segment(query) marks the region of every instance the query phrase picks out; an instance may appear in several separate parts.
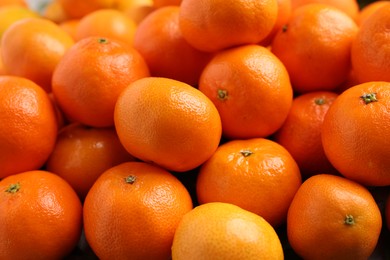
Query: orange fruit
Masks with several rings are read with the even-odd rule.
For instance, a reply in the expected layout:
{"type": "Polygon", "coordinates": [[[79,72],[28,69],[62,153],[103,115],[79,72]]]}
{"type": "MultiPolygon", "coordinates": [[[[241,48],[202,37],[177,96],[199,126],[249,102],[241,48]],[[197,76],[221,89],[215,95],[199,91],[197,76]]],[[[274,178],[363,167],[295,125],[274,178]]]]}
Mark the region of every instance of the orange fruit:
{"type": "Polygon", "coordinates": [[[9,26],[10,26],[17,21],[21,20],[25,18],[38,17],[38,14],[24,6],[18,5],[6,5],[4,6],[0,4],[0,39],[1,40],[3,34],[9,26]]]}
{"type": "Polygon", "coordinates": [[[185,215],[182,219],[176,230],[172,247],[172,259],[176,260],[209,259],[217,260],[228,259],[284,259],[284,255],[279,237],[271,225],[260,216],[229,203],[213,202],[215,203],[207,203],[196,207],[185,215]]]}
{"type": "Polygon", "coordinates": [[[210,53],[202,52],[191,46],[183,37],[178,25],[179,19],[178,20],[180,7],[176,6],[166,6],[158,9],[146,17],[138,26],[135,35],[134,44],[134,48],[137,49],[144,58],[150,70],[152,76],[169,78],[184,82],[193,86],[197,86],[200,75],[207,63],[212,57],[210,53]]]}
{"type": "Polygon", "coordinates": [[[322,129],[322,142],[325,153],[329,160],[340,173],[348,178],[369,186],[383,186],[390,185],[390,175],[387,173],[390,166],[389,156],[390,158],[390,122],[389,118],[390,110],[390,82],[368,82],[351,87],[339,95],[330,107],[324,118],[322,129]]]}
{"type": "Polygon", "coordinates": [[[4,6],[15,5],[27,6],[25,0],[0,0],[0,6],[4,6]]]}
{"type": "Polygon", "coordinates": [[[171,252],[171,246],[176,228],[183,215],[192,210],[192,200],[187,190],[181,182],[171,174],[163,169],[143,162],[127,162],[109,169],[102,174],[94,184],[88,194],[84,203],[84,226],[86,239],[93,250],[100,259],[169,259],[171,252]]]}
{"type": "Polygon", "coordinates": [[[119,138],[127,151],[134,156],[144,161],[152,162],[169,170],[180,172],[188,171],[197,167],[210,158],[217,148],[221,137],[221,123],[219,114],[213,103],[199,90],[185,83],[168,78],[148,77],[135,81],[123,90],[118,99],[115,107],[114,116],[115,127],[119,138]]]}
{"type": "Polygon", "coordinates": [[[61,22],[58,24],[61,29],[62,29],[70,35],[74,41],[77,41],[76,35],[78,24],[79,26],[80,19],[71,19],[61,22]]]}
{"type": "Polygon", "coordinates": [[[77,193],[82,200],[83,200],[91,187],[98,177],[106,170],[114,166],[127,161],[131,161],[135,160],[123,147],[119,141],[114,128],[93,128],[77,123],[71,123],[60,130],[56,144],[51,154],[46,163],[46,169],[58,175],[67,181],[77,193]]]}
{"type": "Polygon", "coordinates": [[[271,31],[276,21],[278,9],[277,0],[212,0],[208,1],[190,0],[183,0],[180,6],[179,25],[184,38],[193,46],[201,51],[213,52],[238,45],[249,44],[254,44],[263,40],[271,31]]]}
{"type": "Polygon", "coordinates": [[[136,9],[139,7],[145,6],[149,6],[152,7],[153,5],[153,0],[115,0],[114,3],[114,8],[121,11],[126,11],[126,10],[135,8],[136,9]]]}
{"type": "Polygon", "coordinates": [[[153,0],[153,5],[155,8],[159,8],[167,6],[180,6],[180,5],[182,1],[183,0],[153,0]]]}
{"type": "Polygon", "coordinates": [[[295,91],[301,93],[312,91],[326,90],[330,91],[335,89],[339,85],[346,80],[351,69],[350,55],[352,42],[357,32],[358,28],[355,22],[350,17],[340,10],[330,6],[321,4],[311,4],[295,9],[289,21],[275,36],[271,46],[272,51],[283,63],[286,67],[291,78],[291,82],[295,91]]]}
{"type": "Polygon", "coordinates": [[[344,12],[348,15],[353,19],[356,20],[359,14],[359,5],[358,1],[354,0],[291,0],[293,10],[294,9],[299,8],[299,7],[307,4],[316,3],[324,4],[332,6],[337,8],[344,12]]]}
{"type": "Polygon", "coordinates": [[[38,18],[27,18],[13,24],[3,35],[1,43],[1,53],[6,70],[9,74],[27,78],[33,81],[48,92],[51,92],[51,80],[53,72],[58,63],[67,50],[74,44],[73,39],[56,24],[48,19],[38,18]]]}
{"type": "Polygon", "coordinates": [[[0,259],[65,259],[76,246],[79,240],[81,234],[82,224],[82,205],[76,194],[69,184],[61,178],[47,171],[28,171],[9,176],[0,181],[0,220],[2,224],[0,227],[0,238],[3,243],[0,243],[0,259]]]}
{"type": "Polygon", "coordinates": [[[390,48],[388,48],[390,37],[388,30],[390,26],[390,3],[388,3],[369,16],[361,26],[353,42],[351,52],[352,66],[360,83],[372,81],[390,81],[390,48]]]}
{"type": "MultiPolygon", "coordinates": [[[[6,75],[7,73],[4,67],[4,66],[1,55],[0,56],[0,76],[2,75],[6,75]]],[[[0,47],[0,54],[1,52],[1,45],[0,47]]]]}
{"type": "Polygon", "coordinates": [[[81,0],[83,1],[77,0],[58,0],[64,11],[68,19],[79,18],[81,18],[90,13],[97,10],[102,9],[109,8],[113,7],[116,0],[81,0]]]}
{"type": "Polygon", "coordinates": [[[261,216],[274,227],[278,227],[285,222],[289,205],[301,183],[301,177],[299,169],[293,158],[285,148],[269,139],[259,138],[245,140],[233,140],[220,145],[212,157],[201,166],[196,184],[196,190],[197,198],[200,204],[212,202],[220,202],[231,203],[261,216]]]}
{"type": "Polygon", "coordinates": [[[359,13],[356,21],[358,25],[359,25],[363,24],[366,19],[373,13],[377,10],[383,6],[388,5],[390,2],[390,1],[382,0],[378,1],[374,1],[367,4],[361,9],[359,13]]]}
{"type": "Polygon", "coordinates": [[[324,174],[320,174],[311,177],[304,182],[297,192],[289,208],[287,222],[287,229],[288,241],[295,252],[304,259],[369,259],[376,246],[381,230],[382,224],[381,213],[371,193],[363,186],[351,180],[338,176],[324,174]]]}
{"type": "Polygon", "coordinates": [[[48,19],[56,23],[60,23],[64,21],[68,20],[68,18],[63,8],[63,7],[59,1],[60,0],[53,0],[49,2],[48,2],[41,12],[41,16],[44,18],[48,19]]]}
{"type": "Polygon", "coordinates": [[[327,158],[324,152],[321,139],[321,128],[326,113],[331,105],[338,95],[334,92],[318,91],[314,91],[296,97],[293,101],[292,106],[288,115],[282,126],[278,130],[273,137],[274,140],[288,150],[297,163],[302,174],[305,178],[312,175],[320,173],[336,173],[336,171],[327,158]]]}
{"type": "Polygon", "coordinates": [[[256,45],[245,45],[218,52],[206,66],[201,75],[199,82],[199,90],[203,92],[216,106],[221,117],[223,134],[226,138],[233,139],[242,139],[268,136],[275,132],[283,123],[287,116],[292,103],[293,95],[292,88],[287,70],[277,57],[264,47],[256,45]]]}
{"type": "Polygon", "coordinates": [[[292,13],[292,7],[291,0],[277,0],[278,9],[277,18],[275,23],[271,31],[267,36],[267,37],[260,42],[261,45],[265,46],[269,46],[272,42],[273,39],[276,34],[284,25],[288,23],[289,20],[292,13]]]}
{"type": "Polygon", "coordinates": [[[30,80],[23,78],[11,76],[0,76],[0,178],[23,171],[36,170],[40,168],[46,161],[54,147],[57,133],[57,120],[54,108],[46,92],[41,88],[30,80]]]}
{"type": "Polygon", "coordinates": [[[122,12],[118,10],[112,9],[101,9],[90,13],[80,19],[76,31],[76,39],[79,40],[89,37],[94,36],[109,38],[115,40],[119,40],[124,42],[130,45],[133,45],[134,36],[136,29],[136,23],[128,16],[122,12]]]}
{"type": "Polygon", "coordinates": [[[55,99],[59,106],[66,116],[74,121],[80,122],[89,126],[102,127],[113,126],[114,122],[113,115],[115,104],[118,96],[124,88],[137,79],[149,76],[149,70],[142,56],[133,48],[127,44],[113,39],[96,37],[89,37],[75,43],[68,51],[61,60],[53,73],[52,82],[52,89],[55,99]]]}

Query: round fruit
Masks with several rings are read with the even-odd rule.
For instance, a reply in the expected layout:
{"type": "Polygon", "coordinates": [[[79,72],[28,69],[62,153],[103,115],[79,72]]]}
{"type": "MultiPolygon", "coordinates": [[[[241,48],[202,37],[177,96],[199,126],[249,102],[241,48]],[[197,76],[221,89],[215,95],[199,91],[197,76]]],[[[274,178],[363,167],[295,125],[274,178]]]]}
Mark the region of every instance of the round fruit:
{"type": "Polygon", "coordinates": [[[357,26],[353,19],[343,12],[336,8],[328,5],[318,4],[308,4],[295,9],[289,21],[275,36],[271,46],[272,52],[281,60],[288,70],[294,90],[300,93],[323,90],[332,90],[345,81],[350,73],[351,67],[350,55],[352,42],[358,30],[357,26]]]}
{"type": "Polygon", "coordinates": [[[74,43],[70,35],[62,30],[58,25],[48,19],[38,18],[26,18],[14,23],[4,32],[1,43],[1,54],[5,68],[8,74],[28,78],[49,92],[51,91],[51,82],[53,71],[65,53],[74,43]]]}
{"type": "Polygon", "coordinates": [[[198,206],[184,216],[177,228],[175,234],[172,247],[172,260],[192,260],[203,259],[207,260],[238,259],[243,259],[248,260],[253,259],[284,259],[281,243],[277,234],[271,225],[261,217],[234,205],[226,203],[215,202],[205,204],[198,206]]]}
{"type": "Polygon", "coordinates": [[[213,52],[234,46],[245,44],[256,44],[265,38],[271,31],[276,21],[278,9],[277,0],[212,0],[208,1],[190,0],[182,0],[180,7],[179,24],[183,36],[191,45],[200,50],[208,52],[213,52]]]}
{"type": "Polygon", "coordinates": [[[382,224],[381,213],[371,193],[363,186],[355,182],[339,176],[320,174],[311,177],[304,182],[297,192],[289,208],[287,220],[287,230],[288,240],[294,251],[304,259],[369,259],[376,246],[381,230],[382,224]]]}
{"type": "Polygon", "coordinates": [[[279,59],[267,49],[261,46],[255,45],[245,45],[218,52],[214,57],[206,66],[201,75],[199,83],[199,90],[203,92],[216,106],[221,117],[223,134],[227,139],[242,139],[260,137],[266,137],[272,134],[282,125],[288,114],[293,98],[293,92],[288,73],[286,69],[279,59]]]}
{"type": "Polygon", "coordinates": [[[314,91],[295,97],[293,103],[287,118],[272,138],[288,150],[297,163],[302,174],[306,178],[312,175],[320,173],[335,173],[337,172],[329,161],[324,152],[321,137],[321,130],[323,121],[326,113],[333,102],[337,98],[338,94],[332,92],[320,91],[314,91]]]}
{"type": "Polygon", "coordinates": [[[25,171],[36,170],[43,166],[53,149],[56,141],[57,133],[57,122],[56,113],[53,105],[47,93],[40,87],[33,82],[27,79],[13,76],[0,76],[0,179],[9,175],[25,171]]]}
{"type": "Polygon", "coordinates": [[[73,121],[81,122],[86,125],[97,127],[106,127],[115,125],[113,117],[115,104],[119,95],[131,82],[144,77],[149,76],[149,70],[142,56],[132,47],[120,41],[107,38],[95,37],[88,37],[75,43],[63,57],[54,71],[52,81],[52,86],[54,97],[64,114],[73,121]]]}
{"type": "Polygon", "coordinates": [[[127,162],[109,169],[99,177],[90,190],[84,203],[84,226],[86,239],[93,250],[100,259],[169,259],[171,252],[171,247],[175,231],[183,216],[192,209],[192,201],[188,192],[181,182],[164,169],[141,162],[127,162]]]}
{"type": "Polygon", "coordinates": [[[339,95],[329,109],[324,118],[322,129],[322,141],[324,150],[327,157],[332,164],[342,175],[365,185],[374,186],[383,186],[390,185],[390,175],[388,171],[390,167],[390,82],[368,82],[351,87],[339,95]]]}
{"type": "Polygon", "coordinates": [[[143,161],[152,162],[169,170],[181,172],[187,171],[197,167],[210,158],[217,148],[221,137],[221,123],[219,114],[213,103],[199,90],[185,83],[168,78],[148,77],[135,81],[123,90],[116,103],[114,115],[116,130],[121,142],[129,153],[143,161]]]}
{"type": "Polygon", "coordinates": [[[0,240],[3,241],[0,245],[0,259],[65,259],[76,246],[80,238],[82,226],[82,206],[80,201],[76,194],[69,184],[64,180],[56,175],[46,171],[28,171],[9,176],[0,181],[0,187],[0,229],[0,240]]]}
{"type": "Polygon", "coordinates": [[[93,128],[77,123],[71,123],[60,130],[58,135],[56,144],[51,154],[46,163],[46,169],[60,176],[67,181],[74,189],[82,200],[83,200],[91,187],[98,177],[106,170],[114,166],[127,161],[131,161],[135,160],[123,147],[118,138],[114,128],[93,128]]]}
{"type": "Polygon", "coordinates": [[[288,208],[296,192],[301,184],[301,177],[299,169],[295,161],[285,148],[270,140],[261,138],[241,140],[233,140],[220,145],[212,157],[201,166],[196,185],[196,192],[199,203],[218,202],[224,202],[234,204],[261,216],[274,227],[279,226],[285,222],[288,208]]]}

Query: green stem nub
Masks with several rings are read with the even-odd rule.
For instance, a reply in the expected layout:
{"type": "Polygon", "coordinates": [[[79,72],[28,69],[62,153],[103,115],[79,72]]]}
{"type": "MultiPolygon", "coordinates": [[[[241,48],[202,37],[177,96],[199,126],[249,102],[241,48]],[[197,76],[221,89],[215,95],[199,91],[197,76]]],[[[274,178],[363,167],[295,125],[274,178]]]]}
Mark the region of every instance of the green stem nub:
{"type": "Polygon", "coordinates": [[[20,183],[17,183],[13,184],[9,185],[9,186],[6,190],[6,192],[11,193],[15,193],[19,191],[20,187],[20,183]]]}
{"type": "Polygon", "coordinates": [[[354,217],[351,215],[346,215],[345,219],[344,220],[344,224],[349,225],[354,225],[355,223],[354,217]]]}
{"type": "Polygon", "coordinates": [[[252,153],[253,155],[253,152],[249,150],[243,150],[239,152],[245,157],[247,157],[251,155],[252,153]]]}
{"type": "Polygon", "coordinates": [[[136,180],[136,176],[132,175],[131,175],[129,177],[128,175],[125,179],[125,182],[131,184],[133,184],[136,180]]]}
{"type": "Polygon", "coordinates": [[[219,101],[220,100],[226,100],[228,96],[227,90],[223,90],[219,89],[217,93],[219,101]]]}
{"type": "Polygon", "coordinates": [[[107,44],[108,43],[108,39],[104,38],[98,38],[98,43],[103,44],[107,44]]]}
{"type": "Polygon", "coordinates": [[[369,103],[378,101],[376,95],[376,93],[367,93],[369,94],[365,94],[360,97],[365,103],[365,104],[369,104],[369,103]]]}
{"type": "Polygon", "coordinates": [[[326,103],[325,99],[323,98],[318,98],[314,100],[315,104],[318,105],[322,105],[326,103]]]}

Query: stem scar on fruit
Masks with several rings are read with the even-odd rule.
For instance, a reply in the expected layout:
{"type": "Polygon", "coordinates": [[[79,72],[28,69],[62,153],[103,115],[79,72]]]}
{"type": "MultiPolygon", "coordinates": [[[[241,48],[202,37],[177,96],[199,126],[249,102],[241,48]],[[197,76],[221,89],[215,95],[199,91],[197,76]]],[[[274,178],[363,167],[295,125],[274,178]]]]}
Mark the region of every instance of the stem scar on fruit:
{"type": "Polygon", "coordinates": [[[218,99],[223,101],[227,99],[228,98],[228,94],[227,90],[218,89],[217,94],[218,99]]]}
{"type": "Polygon", "coordinates": [[[249,150],[241,150],[240,153],[245,157],[247,157],[251,155],[252,153],[253,155],[253,152],[249,150]]]}
{"type": "Polygon", "coordinates": [[[103,44],[104,44],[108,43],[108,39],[104,38],[98,38],[98,43],[103,44]]]}
{"type": "Polygon", "coordinates": [[[348,225],[349,226],[354,225],[355,223],[354,217],[351,215],[346,215],[344,220],[344,224],[348,225]]]}
{"type": "Polygon", "coordinates": [[[366,103],[364,104],[369,104],[369,103],[378,101],[376,94],[378,93],[372,92],[372,93],[364,94],[361,96],[359,97],[366,103]]]}
{"type": "Polygon", "coordinates": [[[326,100],[323,98],[318,98],[314,100],[315,104],[318,105],[322,105],[326,103],[326,100]]]}
{"type": "Polygon", "coordinates": [[[19,191],[20,187],[20,183],[17,183],[13,184],[9,185],[9,186],[5,191],[9,193],[15,193],[19,191]]]}
{"type": "Polygon", "coordinates": [[[286,24],[282,26],[282,32],[286,32],[288,29],[288,25],[286,24]]]}
{"type": "Polygon", "coordinates": [[[136,176],[132,175],[129,176],[128,175],[125,179],[125,182],[131,184],[133,184],[136,180],[137,179],[136,176]]]}

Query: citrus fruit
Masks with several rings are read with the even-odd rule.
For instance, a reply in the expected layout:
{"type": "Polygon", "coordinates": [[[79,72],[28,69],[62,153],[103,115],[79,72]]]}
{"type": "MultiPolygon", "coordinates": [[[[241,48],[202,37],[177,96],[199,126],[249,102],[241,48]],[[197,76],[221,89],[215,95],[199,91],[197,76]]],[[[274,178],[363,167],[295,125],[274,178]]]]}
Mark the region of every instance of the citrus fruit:
{"type": "Polygon", "coordinates": [[[48,92],[51,92],[51,80],[53,72],[58,63],[65,53],[74,43],[73,39],[56,24],[48,19],[40,18],[26,18],[14,23],[4,32],[1,43],[1,54],[5,68],[8,74],[27,78],[33,81],[48,92]]]}
{"type": "Polygon", "coordinates": [[[127,161],[131,161],[135,160],[123,147],[119,141],[114,128],[98,128],[90,127],[77,123],[71,123],[60,130],[57,139],[56,144],[51,154],[46,163],[46,169],[58,175],[67,181],[77,193],[81,199],[84,199],[89,190],[98,177],[106,170],[114,166],[127,161]]]}
{"type": "Polygon", "coordinates": [[[322,91],[315,91],[300,95],[294,98],[292,106],[286,119],[283,124],[273,136],[274,140],[288,150],[297,163],[302,174],[306,178],[309,176],[320,173],[336,173],[336,171],[327,158],[324,152],[321,139],[321,130],[323,121],[326,113],[338,95],[334,92],[322,91]]]}
{"type": "Polygon", "coordinates": [[[179,24],[183,36],[191,45],[200,50],[208,52],[213,52],[238,45],[247,44],[256,44],[265,38],[271,31],[276,21],[278,9],[277,0],[211,0],[207,1],[191,0],[182,0],[180,5],[179,24]]]}
{"type": "Polygon", "coordinates": [[[185,83],[167,78],[147,77],[135,81],[122,91],[116,104],[114,114],[115,126],[119,139],[128,152],[141,160],[154,163],[172,171],[183,172],[198,167],[214,153],[220,142],[222,128],[219,114],[213,103],[199,90],[185,83]]]}
{"type": "Polygon", "coordinates": [[[37,170],[42,167],[52,151],[56,142],[57,132],[57,122],[56,113],[49,97],[43,89],[28,79],[12,76],[0,76],[0,179],[9,175],[31,170],[37,170]]]}
{"type": "Polygon", "coordinates": [[[388,32],[390,25],[390,3],[388,3],[381,7],[367,18],[360,28],[352,44],[351,54],[352,66],[356,74],[358,81],[361,83],[372,81],[390,81],[390,47],[389,49],[390,35],[388,32]]]}
{"type": "Polygon", "coordinates": [[[77,41],[92,36],[103,37],[121,41],[126,43],[130,45],[133,45],[135,30],[136,32],[136,23],[131,18],[121,11],[113,9],[99,9],[88,14],[84,16],[80,19],[76,29],[76,37],[77,41]]]}
{"type": "Polygon", "coordinates": [[[294,90],[300,93],[323,90],[331,91],[346,80],[351,70],[351,48],[352,42],[358,30],[357,26],[353,19],[343,12],[331,6],[322,4],[309,4],[300,7],[294,10],[288,23],[283,26],[276,34],[271,45],[272,52],[281,60],[288,70],[294,90]]]}
{"type": "Polygon", "coordinates": [[[181,9],[177,6],[166,6],[158,9],[151,13],[140,22],[137,28],[134,38],[134,48],[137,49],[144,58],[150,70],[152,76],[161,77],[165,77],[181,81],[196,87],[198,83],[201,72],[211,58],[211,54],[199,51],[193,47],[184,39],[178,24],[179,10],[181,9]]]}
{"type": "Polygon", "coordinates": [[[368,186],[385,186],[390,184],[390,175],[387,173],[390,166],[388,159],[390,155],[390,122],[389,118],[390,112],[390,82],[367,82],[351,87],[339,95],[330,107],[324,118],[321,137],[325,154],[334,167],[343,175],[348,178],[368,186]]]}
{"type": "Polygon", "coordinates": [[[149,76],[149,70],[142,56],[133,48],[127,44],[117,40],[92,36],[81,40],[75,43],[63,57],[54,71],[52,79],[52,89],[55,99],[59,106],[66,116],[72,120],[91,126],[98,127],[108,127],[114,125],[114,121],[113,116],[115,104],[119,95],[131,82],[144,77],[149,76]]]}
{"type": "Polygon", "coordinates": [[[293,92],[288,73],[285,67],[276,56],[264,47],[256,45],[245,45],[218,52],[206,66],[202,72],[199,82],[199,90],[203,92],[216,106],[221,117],[223,134],[227,139],[242,139],[268,136],[275,132],[283,123],[290,109],[293,97],[293,92]]]}
{"type": "Polygon", "coordinates": [[[284,259],[284,256],[280,240],[273,227],[261,217],[230,203],[213,202],[200,205],[184,215],[175,232],[172,248],[172,260],[190,260],[202,259],[206,260],[241,259],[284,259]]]}
{"type": "Polygon", "coordinates": [[[297,192],[289,208],[287,220],[287,229],[288,241],[295,252],[304,259],[369,259],[376,246],[381,230],[382,224],[381,213],[371,193],[363,186],[353,181],[343,177],[325,174],[320,174],[311,177],[304,182],[297,192]]]}
{"type": "Polygon", "coordinates": [[[0,238],[3,243],[0,243],[0,259],[63,259],[71,253],[78,243],[82,227],[82,206],[80,201],[75,192],[67,182],[58,176],[46,171],[28,171],[12,175],[5,178],[0,181],[0,220],[2,224],[0,227],[0,238]]]}
{"type": "Polygon", "coordinates": [[[274,227],[278,227],[285,223],[288,208],[297,190],[301,184],[301,177],[299,169],[295,161],[285,148],[270,140],[262,138],[256,138],[244,140],[233,140],[221,144],[211,158],[204,163],[200,168],[196,184],[196,190],[197,198],[200,204],[211,202],[222,202],[231,203],[261,216],[274,227]]]}
{"type": "Polygon", "coordinates": [[[87,241],[93,250],[100,259],[169,259],[171,252],[171,247],[175,231],[183,215],[192,209],[192,200],[187,190],[179,180],[164,169],[141,162],[128,162],[110,168],[99,177],[90,190],[84,203],[84,228],[87,241]]]}

